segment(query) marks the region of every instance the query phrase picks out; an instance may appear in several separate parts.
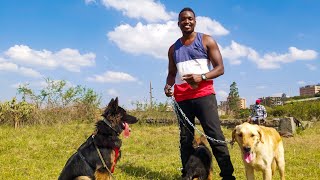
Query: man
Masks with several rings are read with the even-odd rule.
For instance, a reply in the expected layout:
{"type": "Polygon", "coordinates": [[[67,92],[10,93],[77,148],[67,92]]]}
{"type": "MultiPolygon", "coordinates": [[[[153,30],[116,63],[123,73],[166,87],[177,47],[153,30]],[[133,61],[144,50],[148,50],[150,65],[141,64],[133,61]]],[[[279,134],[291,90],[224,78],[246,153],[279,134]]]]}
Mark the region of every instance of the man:
{"type": "Polygon", "coordinates": [[[264,106],[260,104],[261,102],[261,100],[259,99],[257,99],[255,105],[253,106],[251,114],[248,120],[250,124],[251,123],[260,125],[262,121],[263,122],[264,122],[267,116],[267,114],[266,110],[264,106]]]}
{"type": "MultiPolygon", "coordinates": [[[[168,68],[168,74],[164,90],[167,97],[174,96],[180,107],[190,121],[194,124],[196,116],[200,122],[205,134],[217,140],[226,140],[221,129],[220,122],[217,110],[217,103],[213,86],[213,79],[224,74],[224,66],[220,52],[216,42],[208,35],[195,32],[194,29],[196,24],[195,13],[191,8],[183,8],[179,14],[178,25],[181,29],[182,35],[169,49],[168,54],[169,63],[168,68]],[[174,84],[174,91],[171,89],[174,84]],[[214,68],[210,70],[210,65],[214,68]]],[[[211,148],[221,170],[220,175],[224,180],[234,179],[236,178],[232,175],[234,170],[230,158],[229,152],[226,144],[222,143],[213,142],[209,140],[211,148]]],[[[185,165],[193,151],[192,142],[194,138],[194,129],[188,123],[180,121],[180,149],[182,165],[185,169],[185,165]]],[[[182,169],[182,177],[185,174],[184,169],[182,169]]],[[[180,119],[185,119],[180,115],[180,119]]]]}

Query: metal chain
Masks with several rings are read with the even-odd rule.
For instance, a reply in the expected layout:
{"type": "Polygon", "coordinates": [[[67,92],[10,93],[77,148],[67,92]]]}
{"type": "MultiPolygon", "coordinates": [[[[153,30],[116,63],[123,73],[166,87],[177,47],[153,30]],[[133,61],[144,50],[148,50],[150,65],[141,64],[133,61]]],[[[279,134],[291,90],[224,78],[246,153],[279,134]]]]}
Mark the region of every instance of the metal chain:
{"type": "MultiPolygon", "coordinates": [[[[175,107],[175,111],[178,117],[180,117],[177,111],[177,109],[178,109],[180,113],[183,117],[188,123],[190,126],[194,128],[197,132],[213,142],[225,144],[231,143],[231,141],[228,141],[218,140],[207,135],[196,127],[194,124],[192,124],[188,118],[182,110],[179,105],[176,101],[174,97],[172,95],[171,97],[173,104],[174,109],[175,107]]],[[[181,119],[179,118],[178,118],[179,120],[181,119]]],[[[184,124],[183,121],[182,123],[184,124]]]]}

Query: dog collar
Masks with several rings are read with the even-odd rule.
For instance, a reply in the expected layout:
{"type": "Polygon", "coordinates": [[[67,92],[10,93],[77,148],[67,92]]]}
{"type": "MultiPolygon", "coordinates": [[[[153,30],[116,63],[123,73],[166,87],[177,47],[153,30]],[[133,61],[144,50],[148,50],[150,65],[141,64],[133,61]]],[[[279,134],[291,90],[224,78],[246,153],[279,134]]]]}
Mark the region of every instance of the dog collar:
{"type": "Polygon", "coordinates": [[[110,122],[105,118],[103,120],[104,124],[105,122],[107,126],[108,125],[112,130],[116,132],[118,136],[121,134],[112,127],[110,122]]]}

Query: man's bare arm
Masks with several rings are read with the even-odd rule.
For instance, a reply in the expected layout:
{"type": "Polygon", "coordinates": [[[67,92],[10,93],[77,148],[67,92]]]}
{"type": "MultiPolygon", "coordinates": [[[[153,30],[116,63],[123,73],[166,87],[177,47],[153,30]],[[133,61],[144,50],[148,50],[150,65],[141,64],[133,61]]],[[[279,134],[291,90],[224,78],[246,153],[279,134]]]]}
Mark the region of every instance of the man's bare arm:
{"type": "Polygon", "coordinates": [[[208,79],[213,79],[220,76],[224,74],[224,66],[221,54],[218,46],[216,42],[212,37],[208,35],[204,35],[203,40],[204,47],[205,47],[207,51],[208,57],[214,68],[209,72],[205,74],[208,79]]]}
{"type": "Polygon", "coordinates": [[[164,88],[165,93],[168,97],[173,95],[173,91],[172,93],[171,89],[175,82],[175,79],[177,71],[176,65],[175,65],[173,57],[174,48],[173,45],[169,48],[168,55],[168,61],[169,59],[168,66],[168,73],[165,87],[164,88]]]}

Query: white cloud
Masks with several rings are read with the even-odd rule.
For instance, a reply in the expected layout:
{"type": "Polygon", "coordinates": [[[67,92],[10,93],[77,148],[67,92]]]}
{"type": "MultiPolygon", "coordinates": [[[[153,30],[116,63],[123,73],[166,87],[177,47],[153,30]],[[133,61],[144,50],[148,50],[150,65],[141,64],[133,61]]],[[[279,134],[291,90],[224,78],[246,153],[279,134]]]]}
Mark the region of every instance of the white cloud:
{"type": "Polygon", "coordinates": [[[80,67],[84,67],[93,66],[95,63],[94,59],[96,58],[95,54],[91,53],[83,54],[81,55],[78,50],[74,49],[66,48],[57,52],[54,56],[59,65],[63,67],[67,70],[74,72],[80,72],[80,67]]]}
{"type": "Polygon", "coordinates": [[[312,60],[316,58],[317,56],[317,52],[312,50],[302,50],[298,49],[295,47],[289,47],[289,49],[288,53],[280,54],[274,52],[265,54],[263,57],[263,60],[273,63],[279,64],[282,63],[290,63],[299,60],[312,60]]]}
{"type": "Polygon", "coordinates": [[[259,55],[254,49],[238,43],[234,41],[232,41],[230,46],[224,47],[220,47],[223,58],[227,59],[228,60],[230,64],[236,65],[241,64],[241,63],[243,59],[247,59],[257,64],[258,69],[273,69],[280,68],[282,64],[290,63],[301,60],[312,60],[316,59],[318,54],[316,51],[312,50],[301,50],[295,47],[291,47],[289,48],[287,53],[282,54],[274,53],[276,52],[267,53],[263,55],[259,55]]]}
{"type": "Polygon", "coordinates": [[[307,68],[312,71],[313,71],[317,70],[317,66],[310,64],[306,64],[307,68]]]}
{"type": "MultiPolygon", "coordinates": [[[[167,59],[167,53],[170,46],[181,36],[181,32],[178,26],[176,21],[169,21],[164,24],[147,24],[145,25],[140,22],[135,25],[137,26],[132,26],[128,24],[124,24],[117,27],[112,31],[107,33],[108,39],[113,42],[123,51],[134,54],[138,55],[143,54],[150,55],[156,58],[167,59]]],[[[229,32],[224,28],[217,22],[208,18],[201,17],[197,21],[197,25],[196,29],[198,32],[202,32],[206,33],[210,35],[220,36],[224,35],[229,32]]]]}
{"type": "Polygon", "coordinates": [[[19,73],[20,73],[25,76],[30,77],[38,78],[43,76],[38,72],[30,68],[21,67],[18,69],[19,73]]]}
{"type": "Polygon", "coordinates": [[[265,54],[262,58],[257,60],[255,59],[251,59],[256,61],[258,68],[265,69],[270,69],[279,68],[281,64],[291,63],[296,61],[307,60],[312,60],[316,59],[317,55],[317,52],[313,50],[302,50],[298,49],[295,47],[290,47],[288,53],[280,54],[278,54],[274,52],[265,54]]]}
{"type": "Polygon", "coordinates": [[[110,8],[110,7],[122,12],[125,16],[132,18],[139,19],[143,19],[147,21],[148,22],[154,22],[167,21],[178,16],[175,13],[171,12],[166,12],[165,7],[165,6],[159,2],[155,2],[152,0],[102,0],[102,4],[107,7],[110,8]]]}
{"type": "MultiPolygon", "coordinates": [[[[181,36],[181,32],[177,24],[178,14],[173,12],[167,12],[164,5],[157,1],[151,0],[102,0],[102,4],[108,8],[113,8],[121,12],[126,16],[130,18],[143,19],[152,24],[144,24],[140,21],[134,26],[127,24],[123,24],[117,27],[112,31],[107,33],[108,39],[116,44],[121,50],[132,54],[139,55],[143,54],[146,55],[150,55],[156,58],[167,59],[167,53],[170,46],[181,36]]],[[[209,35],[220,36],[226,35],[230,32],[218,22],[207,17],[196,16],[197,24],[195,30],[209,35]]]]}
{"type": "Polygon", "coordinates": [[[126,52],[138,55],[139,54],[144,54],[151,55],[156,58],[167,59],[167,52],[171,44],[173,44],[175,40],[179,37],[180,33],[178,27],[174,21],[170,21],[165,24],[152,24],[144,25],[140,23],[133,27],[128,24],[121,25],[115,28],[114,31],[107,33],[108,38],[112,41],[122,50],[126,52]]]}
{"type": "Polygon", "coordinates": [[[113,89],[108,89],[107,92],[108,95],[116,97],[120,95],[117,90],[113,89]]]}
{"type": "Polygon", "coordinates": [[[316,51],[312,50],[300,50],[295,47],[290,47],[289,50],[290,54],[289,54],[291,57],[291,59],[296,60],[312,60],[316,58],[318,54],[316,51]]]}
{"type": "Polygon", "coordinates": [[[19,66],[16,64],[10,62],[0,61],[0,70],[2,71],[15,73],[19,74],[23,76],[35,78],[39,78],[43,76],[38,72],[30,68],[23,67],[19,66]]]}
{"type": "MultiPolygon", "coordinates": [[[[113,31],[107,33],[108,39],[116,44],[122,51],[137,55],[150,55],[156,58],[163,59],[167,59],[168,48],[182,35],[176,21],[173,20],[177,18],[177,13],[170,12],[166,12],[164,5],[159,2],[156,2],[152,0],[102,0],[102,2],[106,7],[113,8],[121,12],[130,18],[143,19],[152,24],[144,24],[140,22],[133,26],[126,23],[116,27],[113,31]],[[163,21],[165,23],[154,23],[163,21]]],[[[249,60],[255,63],[259,69],[273,69],[280,68],[282,64],[294,62],[300,60],[312,60],[316,58],[318,53],[313,50],[301,50],[295,47],[289,47],[288,52],[286,53],[280,54],[273,52],[260,55],[255,49],[232,41],[229,46],[223,47],[219,46],[223,57],[225,59],[232,65],[240,65],[243,60],[249,60]]],[[[195,31],[215,36],[223,36],[229,34],[229,31],[218,22],[207,17],[198,16],[196,17],[197,23],[195,31]]],[[[315,69],[309,65],[309,66],[310,69],[315,69]]]]}
{"type": "Polygon", "coordinates": [[[217,36],[223,36],[229,34],[229,31],[223,27],[220,23],[215,20],[213,20],[208,17],[197,16],[196,19],[197,23],[195,29],[195,31],[198,31],[207,34],[217,36]]]}
{"type": "Polygon", "coordinates": [[[258,58],[258,54],[255,50],[251,48],[240,44],[234,41],[232,41],[230,46],[224,47],[226,48],[220,47],[220,50],[223,58],[228,60],[230,64],[237,65],[241,64],[241,59],[244,58],[250,58],[254,59],[258,58]]]}
{"type": "Polygon", "coordinates": [[[0,70],[7,71],[12,71],[10,72],[15,71],[19,68],[18,67],[16,64],[8,62],[1,62],[0,65],[0,70]]]}
{"type": "Polygon", "coordinates": [[[106,83],[108,82],[113,83],[128,82],[132,82],[137,81],[137,79],[129,74],[122,72],[121,72],[108,71],[100,75],[95,75],[92,77],[88,77],[87,80],[93,82],[106,83]]]}
{"type": "Polygon", "coordinates": [[[54,69],[59,67],[63,67],[65,69],[69,71],[76,72],[80,72],[81,67],[93,66],[95,63],[95,54],[91,53],[84,54],[80,54],[78,50],[74,49],[66,48],[59,51],[55,53],[44,49],[40,51],[34,50],[29,47],[25,45],[16,45],[11,47],[4,53],[7,59],[11,60],[19,64],[26,66],[30,66],[36,68],[47,68],[54,69]]]}

